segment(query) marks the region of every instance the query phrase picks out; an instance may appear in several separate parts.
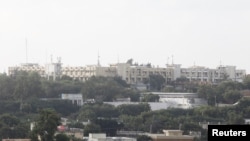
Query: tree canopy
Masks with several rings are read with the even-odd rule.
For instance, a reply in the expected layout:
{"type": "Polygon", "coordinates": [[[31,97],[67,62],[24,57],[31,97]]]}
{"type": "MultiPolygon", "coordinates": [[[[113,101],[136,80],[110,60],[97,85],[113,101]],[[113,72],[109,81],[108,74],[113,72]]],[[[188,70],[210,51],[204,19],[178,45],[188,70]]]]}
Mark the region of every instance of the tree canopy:
{"type": "Polygon", "coordinates": [[[42,109],[39,114],[39,116],[37,120],[35,122],[35,126],[33,130],[33,133],[39,136],[41,136],[40,137],[42,141],[46,141],[53,140],[55,132],[56,132],[58,124],[59,126],[60,124],[60,118],[58,114],[52,109],[42,109]]]}

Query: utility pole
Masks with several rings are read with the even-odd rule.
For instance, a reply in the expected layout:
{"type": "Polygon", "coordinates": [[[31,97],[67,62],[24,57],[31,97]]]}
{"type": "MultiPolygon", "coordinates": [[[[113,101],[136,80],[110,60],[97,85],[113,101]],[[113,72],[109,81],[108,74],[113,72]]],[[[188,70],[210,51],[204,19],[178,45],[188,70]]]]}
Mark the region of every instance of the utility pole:
{"type": "Polygon", "coordinates": [[[26,52],[26,63],[28,63],[28,46],[27,48],[28,44],[27,38],[25,38],[25,42],[26,52]]]}
{"type": "Polygon", "coordinates": [[[150,129],[150,133],[152,133],[152,130],[154,122],[155,115],[153,115],[152,124],[151,122],[150,129]]]}
{"type": "Polygon", "coordinates": [[[215,97],[215,106],[217,106],[216,94],[215,97]]]}

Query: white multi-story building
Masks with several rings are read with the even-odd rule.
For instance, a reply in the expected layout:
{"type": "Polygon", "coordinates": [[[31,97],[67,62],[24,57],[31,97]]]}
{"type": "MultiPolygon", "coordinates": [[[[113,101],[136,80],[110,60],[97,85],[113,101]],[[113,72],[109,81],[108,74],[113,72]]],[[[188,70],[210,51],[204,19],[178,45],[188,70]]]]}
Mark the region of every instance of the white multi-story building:
{"type": "Polygon", "coordinates": [[[236,70],[236,67],[234,66],[223,66],[219,65],[216,69],[211,69],[204,67],[199,66],[195,66],[188,68],[182,68],[181,71],[181,76],[188,78],[190,81],[207,82],[217,83],[221,81],[221,80],[228,79],[239,82],[242,82],[246,74],[246,71],[244,70],[236,70]]]}
{"type": "Polygon", "coordinates": [[[153,67],[150,65],[139,65],[135,66],[125,63],[118,63],[116,67],[117,69],[117,75],[119,76],[128,83],[131,84],[138,84],[143,83],[146,81],[148,81],[150,75],[157,74],[161,75],[167,80],[165,81],[170,81],[174,80],[176,76],[174,67],[168,68],[153,67]]]}
{"type": "Polygon", "coordinates": [[[61,94],[61,98],[65,100],[71,100],[72,102],[72,104],[77,104],[75,105],[82,106],[83,104],[83,99],[82,94],[63,94],[65,93],[61,94]]]}
{"type": "Polygon", "coordinates": [[[61,72],[62,66],[61,61],[59,58],[57,63],[54,63],[52,62],[45,65],[45,73],[47,78],[50,79],[50,77],[52,77],[54,81],[57,77],[60,77],[61,76],[61,72]]]}
{"type": "Polygon", "coordinates": [[[21,71],[30,72],[37,72],[40,76],[45,77],[45,67],[39,65],[35,63],[25,63],[23,64],[19,65],[21,66],[17,66],[9,67],[8,70],[8,74],[9,76],[13,76],[17,74],[16,73],[21,71]]]}
{"type": "Polygon", "coordinates": [[[91,76],[97,76],[112,77],[119,76],[129,84],[142,84],[149,80],[149,76],[155,74],[160,75],[164,77],[167,83],[176,80],[177,78],[184,77],[188,78],[190,81],[210,83],[217,83],[225,79],[230,79],[241,83],[246,75],[246,70],[237,70],[235,66],[221,66],[221,65],[214,69],[212,69],[205,67],[195,66],[187,68],[181,68],[181,64],[167,64],[166,67],[152,67],[151,64],[143,65],[132,65],[128,63],[119,63],[115,64],[105,67],[99,65],[88,65],[84,67],[83,66],[79,67],[71,67],[73,66],[62,67],[61,62],[59,61],[55,63],[46,64],[45,67],[40,66],[37,64],[23,64],[20,66],[13,67],[9,67],[9,75],[15,75],[17,71],[27,71],[29,72],[34,71],[39,73],[42,77],[46,77],[50,78],[51,77],[55,78],[65,75],[77,80],[84,81],[88,80],[91,76]]]}
{"type": "Polygon", "coordinates": [[[66,75],[74,79],[81,80],[81,81],[85,81],[89,79],[90,77],[95,76],[97,76],[112,77],[116,76],[116,68],[112,67],[113,66],[107,67],[103,67],[96,65],[89,65],[85,67],[66,67],[62,68],[62,75],[66,75]]]}

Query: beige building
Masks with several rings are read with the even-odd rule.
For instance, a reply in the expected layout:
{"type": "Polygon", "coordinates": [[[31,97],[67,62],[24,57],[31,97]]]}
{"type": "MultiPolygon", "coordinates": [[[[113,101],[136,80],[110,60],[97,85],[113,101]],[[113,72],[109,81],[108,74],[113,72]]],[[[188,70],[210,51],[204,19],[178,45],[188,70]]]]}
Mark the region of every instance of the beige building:
{"type": "Polygon", "coordinates": [[[217,83],[224,79],[230,79],[241,83],[246,75],[246,70],[239,70],[234,66],[219,66],[215,69],[208,68],[199,66],[195,66],[187,68],[181,68],[181,64],[167,64],[166,67],[155,67],[150,64],[144,65],[133,65],[126,63],[121,63],[113,64],[109,66],[105,67],[98,65],[91,65],[75,67],[70,66],[62,67],[61,61],[59,59],[57,63],[50,63],[45,65],[45,67],[30,63],[26,64],[21,64],[21,66],[9,67],[8,71],[9,75],[15,75],[19,71],[37,72],[43,77],[50,79],[55,79],[64,75],[68,76],[76,80],[84,81],[88,80],[91,76],[99,76],[110,77],[119,76],[129,84],[142,84],[149,80],[149,76],[153,74],[157,74],[161,75],[165,78],[166,82],[170,82],[176,80],[177,78],[184,77],[188,78],[190,81],[210,83],[217,83]]]}
{"type": "Polygon", "coordinates": [[[36,72],[43,77],[45,77],[45,67],[39,65],[35,63],[24,63],[26,64],[22,64],[19,66],[13,66],[8,68],[8,75],[12,76],[15,75],[16,75],[16,73],[21,71],[32,72],[36,72]]]}
{"type": "Polygon", "coordinates": [[[116,67],[117,69],[117,75],[122,77],[123,80],[130,84],[138,84],[143,83],[148,80],[149,80],[149,76],[155,74],[153,75],[157,74],[162,75],[165,79],[167,81],[172,81],[176,79],[179,75],[176,73],[179,71],[175,71],[180,67],[180,65],[176,65],[168,66],[167,68],[153,67],[150,65],[141,65],[135,66],[125,63],[118,63],[116,67]]]}
{"type": "Polygon", "coordinates": [[[124,81],[125,79],[127,83],[132,84],[139,84],[149,79],[149,75],[153,74],[157,74],[161,75],[165,78],[166,82],[168,82],[176,80],[177,78],[184,77],[188,78],[191,81],[199,82],[212,83],[217,83],[224,79],[229,79],[233,81],[240,82],[242,82],[244,78],[246,75],[246,71],[244,70],[237,70],[235,66],[219,66],[215,69],[205,68],[207,67],[195,66],[187,68],[181,68],[181,64],[167,64],[166,67],[158,68],[160,67],[154,67],[146,65],[142,66],[133,66],[129,64],[124,63],[120,63],[118,64],[117,65],[117,73],[119,77],[120,75],[124,81]]]}
{"type": "Polygon", "coordinates": [[[116,76],[116,68],[112,67],[113,66],[107,67],[103,67],[96,65],[89,65],[85,67],[63,67],[62,70],[62,75],[66,75],[71,77],[71,78],[79,80],[84,81],[88,80],[90,77],[95,76],[97,76],[112,77],[116,76]]]}
{"type": "Polygon", "coordinates": [[[192,141],[194,140],[194,136],[187,135],[183,135],[183,131],[179,130],[163,130],[163,134],[148,134],[148,136],[150,136],[153,140],[154,141],[192,141]]]}
{"type": "Polygon", "coordinates": [[[190,81],[207,82],[217,83],[224,79],[229,79],[233,81],[242,82],[244,78],[246,75],[246,71],[244,70],[237,70],[235,66],[223,66],[219,65],[216,69],[211,69],[204,67],[199,66],[195,66],[188,68],[182,68],[181,71],[181,76],[188,78],[190,81]]]}

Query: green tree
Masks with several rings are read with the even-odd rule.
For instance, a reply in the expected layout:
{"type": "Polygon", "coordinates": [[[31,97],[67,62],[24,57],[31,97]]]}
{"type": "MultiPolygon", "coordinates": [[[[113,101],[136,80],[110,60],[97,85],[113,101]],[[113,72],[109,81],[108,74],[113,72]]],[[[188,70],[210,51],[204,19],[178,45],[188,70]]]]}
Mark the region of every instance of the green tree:
{"type": "Polygon", "coordinates": [[[43,91],[41,85],[41,83],[40,78],[41,78],[39,74],[34,72],[28,72],[20,71],[22,72],[18,72],[14,78],[13,76],[14,82],[15,80],[14,93],[14,97],[13,95],[14,100],[15,100],[20,102],[20,111],[23,111],[23,107],[26,101],[35,97],[37,97],[40,95],[42,95],[43,91]]]}
{"type": "Polygon", "coordinates": [[[3,138],[12,138],[10,139],[17,138],[26,138],[28,135],[28,126],[23,123],[15,116],[8,114],[4,114],[0,116],[0,137],[3,138]]]}
{"type": "Polygon", "coordinates": [[[91,133],[100,133],[101,132],[101,128],[100,125],[93,123],[89,123],[91,124],[87,124],[84,129],[84,136],[88,136],[90,132],[91,133]]]}
{"type": "Polygon", "coordinates": [[[115,76],[114,79],[117,83],[124,87],[129,87],[129,86],[126,81],[121,78],[122,77],[115,76]]]}
{"type": "Polygon", "coordinates": [[[27,100],[27,97],[31,98],[36,97],[42,94],[43,92],[43,91],[41,87],[41,78],[39,74],[34,72],[30,72],[30,73],[20,71],[22,72],[18,72],[15,78],[15,96],[17,100],[24,100],[25,97],[27,100]]]}
{"type": "Polygon", "coordinates": [[[190,92],[194,92],[193,89],[195,89],[195,86],[193,82],[189,82],[191,81],[186,77],[180,76],[182,77],[177,78],[174,82],[175,87],[180,87],[181,90],[178,91],[190,92]]]}
{"type": "Polygon", "coordinates": [[[73,80],[72,77],[71,77],[67,75],[62,75],[61,79],[60,80],[72,81],[73,80]]]}
{"type": "Polygon", "coordinates": [[[120,93],[116,95],[116,98],[129,98],[132,100],[130,101],[137,102],[140,100],[140,92],[138,90],[132,89],[122,89],[120,93]]]}
{"type": "Polygon", "coordinates": [[[137,136],[136,140],[137,138],[137,141],[152,141],[154,140],[150,137],[146,135],[141,135],[137,136]]]}
{"type": "Polygon", "coordinates": [[[43,88],[42,90],[41,79],[42,79],[40,75],[39,74],[35,72],[30,72],[32,73],[28,73],[28,78],[27,82],[29,87],[28,92],[29,97],[41,97],[44,93],[43,88]]]}
{"type": "Polygon", "coordinates": [[[120,78],[116,77],[105,77],[97,76],[99,77],[94,76],[84,83],[84,84],[81,91],[84,99],[95,99],[95,100],[100,102],[107,101],[112,101],[116,99],[117,98],[131,98],[132,101],[140,99],[138,98],[139,94],[127,88],[126,84],[124,84],[120,78]]]}
{"type": "Polygon", "coordinates": [[[241,99],[237,105],[236,104],[236,109],[241,110],[245,108],[250,107],[250,99],[246,98],[245,99],[241,99]]]}
{"type": "Polygon", "coordinates": [[[250,89],[250,75],[247,75],[243,80],[243,84],[246,89],[250,89]]]}
{"type": "Polygon", "coordinates": [[[0,99],[3,100],[13,100],[14,88],[15,84],[13,80],[14,79],[12,79],[8,76],[5,74],[0,74],[0,99]]]}
{"type": "Polygon", "coordinates": [[[55,137],[56,141],[70,141],[70,138],[65,134],[57,134],[55,137]]]}
{"type": "Polygon", "coordinates": [[[132,65],[133,65],[133,59],[132,58],[126,61],[128,62],[125,63],[132,65]]]}
{"type": "Polygon", "coordinates": [[[92,121],[96,119],[97,117],[95,111],[92,109],[83,109],[85,110],[81,110],[77,118],[82,121],[92,121]]]}
{"type": "Polygon", "coordinates": [[[44,93],[43,97],[52,98],[56,98],[61,97],[61,94],[64,93],[80,93],[83,85],[83,83],[78,81],[71,80],[65,79],[67,78],[61,80],[53,81],[43,80],[42,82],[42,86],[44,93]]]}
{"type": "Polygon", "coordinates": [[[216,87],[216,91],[218,95],[217,98],[217,100],[220,100],[221,102],[228,103],[233,103],[237,101],[241,98],[240,90],[244,89],[243,88],[242,84],[238,82],[229,81],[225,81],[221,83],[216,87]]]}
{"type": "Polygon", "coordinates": [[[117,124],[119,123],[115,120],[111,119],[99,119],[94,122],[99,125],[100,125],[101,129],[103,133],[106,133],[106,135],[111,136],[116,136],[116,131],[121,129],[122,125],[121,127],[121,124],[117,124]]]}
{"type": "Polygon", "coordinates": [[[199,125],[191,122],[186,122],[188,123],[184,123],[181,127],[181,130],[185,131],[184,132],[184,134],[188,134],[190,130],[191,131],[201,131],[202,129],[203,128],[199,125]]]}
{"type": "Polygon", "coordinates": [[[86,120],[94,121],[98,118],[114,118],[119,116],[119,113],[117,109],[112,105],[100,103],[96,103],[94,104],[84,104],[79,113],[78,118],[79,120],[88,121],[86,120]]]}
{"type": "Polygon", "coordinates": [[[121,87],[118,83],[111,78],[103,77],[92,77],[87,81],[86,81],[83,87],[82,91],[84,99],[95,99],[98,101],[112,101],[116,94],[120,93],[121,87]]]}
{"type": "Polygon", "coordinates": [[[149,75],[149,79],[150,89],[159,91],[163,88],[165,81],[165,79],[162,75],[158,74],[151,74],[153,75],[149,75]]]}
{"type": "Polygon", "coordinates": [[[148,94],[144,96],[142,100],[144,102],[159,102],[160,97],[158,96],[160,95],[148,94]]]}
{"type": "Polygon", "coordinates": [[[139,104],[123,104],[118,106],[117,108],[121,115],[126,115],[135,116],[139,115],[143,112],[147,112],[151,110],[150,105],[147,103],[141,103],[139,104]]]}
{"type": "Polygon", "coordinates": [[[228,114],[228,124],[244,124],[244,119],[242,114],[238,112],[234,111],[229,111],[228,114]]]}
{"type": "Polygon", "coordinates": [[[224,100],[228,103],[232,104],[238,101],[241,97],[241,93],[237,90],[230,90],[226,92],[223,94],[223,96],[224,100]]]}
{"type": "Polygon", "coordinates": [[[35,121],[35,126],[33,132],[38,135],[40,136],[42,141],[52,141],[55,133],[57,129],[57,126],[60,125],[60,118],[58,114],[52,109],[42,109],[39,114],[39,116],[36,122],[35,121]]]}
{"type": "Polygon", "coordinates": [[[202,98],[206,99],[209,106],[210,105],[216,105],[214,104],[218,103],[218,97],[214,87],[211,85],[202,85],[198,88],[198,92],[197,92],[199,97],[202,98]]]}
{"type": "Polygon", "coordinates": [[[84,127],[83,123],[82,123],[78,121],[76,122],[72,122],[68,124],[68,128],[77,128],[84,129],[84,127]]]}
{"type": "Polygon", "coordinates": [[[14,91],[15,95],[14,98],[20,102],[20,111],[22,111],[22,107],[24,98],[29,96],[28,91],[29,87],[28,82],[28,73],[26,72],[18,72],[17,77],[16,75],[16,79],[15,92],[14,91]]]}
{"type": "Polygon", "coordinates": [[[143,118],[140,116],[133,116],[125,115],[121,115],[120,118],[121,122],[122,121],[124,125],[123,129],[126,130],[135,131],[139,131],[143,130],[143,126],[144,128],[143,123],[144,125],[143,121],[143,118]]]}

